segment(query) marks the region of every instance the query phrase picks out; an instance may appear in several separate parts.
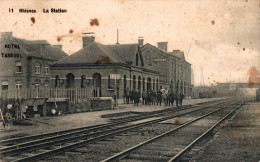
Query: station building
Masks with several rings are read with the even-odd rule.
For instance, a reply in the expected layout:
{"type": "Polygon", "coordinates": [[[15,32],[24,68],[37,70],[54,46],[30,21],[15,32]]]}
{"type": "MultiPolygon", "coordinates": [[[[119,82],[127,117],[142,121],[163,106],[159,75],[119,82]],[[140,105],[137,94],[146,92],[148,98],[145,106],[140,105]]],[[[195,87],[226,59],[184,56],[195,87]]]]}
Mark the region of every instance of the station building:
{"type": "Polygon", "coordinates": [[[50,64],[63,58],[67,56],[67,54],[61,50],[61,45],[53,46],[49,44],[46,40],[35,40],[31,41],[17,38],[12,36],[12,32],[2,32],[0,40],[0,82],[1,86],[0,91],[0,97],[7,98],[22,98],[37,97],[41,91],[42,92],[50,87],[50,79],[51,73],[50,68],[50,64]],[[35,94],[31,94],[31,90],[34,90],[35,94]]]}
{"type": "Polygon", "coordinates": [[[96,42],[94,36],[83,36],[83,48],[75,53],[52,64],[51,67],[52,74],[51,75],[52,87],[59,88],[87,88],[90,93],[90,96],[95,97],[111,97],[115,95],[122,99],[127,89],[142,92],[147,92],[147,90],[155,91],[159,90],[159,72],[151,68],[147,68],[146,62],[144,59],[140,46],[137,44],[122,44],[106,45],[96,42]]]}
{"type": "Polygon", "coordinates": [[[160,80],[159,79],[160,84],[160,88],[163,89],[168,90],[179,93],[183,93],[186,97],[190,97],[191,95],[192,90],[191,79],[191,64],[185,60],[184,52],[183,52],[179,50],[173,50],[172,52],[168,52],[167,49],[168,42],[159,42],[157,43],[157,47],[152,45],[148,43],[144,45],[143,44],[144,41],[143,38],[139,38],[138,42],[141,47],[141,49],[144,59],[145,57],[144,62],[145,68],[158,71],[160,80]]]}

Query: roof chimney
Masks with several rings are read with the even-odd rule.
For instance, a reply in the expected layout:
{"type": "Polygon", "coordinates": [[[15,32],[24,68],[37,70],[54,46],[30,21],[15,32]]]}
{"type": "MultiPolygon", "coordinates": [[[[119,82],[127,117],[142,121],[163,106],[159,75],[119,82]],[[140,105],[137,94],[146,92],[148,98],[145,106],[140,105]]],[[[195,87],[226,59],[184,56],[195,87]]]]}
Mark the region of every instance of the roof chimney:
{"type": "Polygon", "coordinates": [[[62,51],[62,45],[54,45],[52,46],[57,47],[61,49],[62,51]]]}
{"type": "Polygon", "coordinates": [[[116,43],[118,46],[119,42],[119,30],[117,28],[117,43],[116,43]]]}
{"type": "Polygon", "coordinates": [[[160,49],[165,51],[166,53],[167,51],[167,46],[168,42],[157,42],[157,47],[160,49]]]}
{"type": "Polygon", "coordinates": [[[181,51],[179,50],[173,50],[173,53],[179,53],[181,51]]]}
{"type": "Polygon", "coordinates": [[[144,38],[145,37],[138,37],[138,42],[139,46],[143,46],[144,38]]]}
{"type": "Polygon", "coordinates": [[[12,32],[1,32],[1,37],[12,37],[12,32]]]}
{"type": "Polygon", "coordinates": [[[86,33],[82,33],[87,35],[82,37],[83,41],[83,48],[87,47],[89,45],[95,41],[95,33],[94,32],[90,32],[86,33]]]}

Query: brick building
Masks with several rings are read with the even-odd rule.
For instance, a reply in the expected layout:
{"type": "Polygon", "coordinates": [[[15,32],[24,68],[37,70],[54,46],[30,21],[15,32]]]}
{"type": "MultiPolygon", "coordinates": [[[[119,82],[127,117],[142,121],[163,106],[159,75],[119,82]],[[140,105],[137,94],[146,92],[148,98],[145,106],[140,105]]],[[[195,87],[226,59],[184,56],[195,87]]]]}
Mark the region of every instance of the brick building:
{"type": "Polygon", "coordinates": [[[109,97],[116,95],[120,98],[122,98],[124,93],[127,89],[132,90],[136,90],[141,92],[149,90],[155,91],[159,89],[159,72],[153,69],[147,68],[146,62],[143,57],[139,44],[125,44],[105,45],[95,42],[95,36],[83,36],[83,48],[77,52],[51,65],[51,72],[52,86],[56,88],[87,88],[91,92],[91,96],[96,97],[109,97]]]}
{"type": "Polygon", "coordinates": [[[60,46],[54,46],[50,45],[47,41],[43,40],[39,40],[31,41],[17,38],[12,36],[12,32],[5,32],[1,33],[0,44],[0,51],[1,55],[0,62],[0,80],[1,84],[0,93],[0,97],[7,98],[18,98],[37,97],[41,91],[50,87],[50,74],[51,76],[50,68],[50,64],[68,55],[62,51],[60,46]],[[31,90],[34,90],[35,94],[31,94],[31,90]]]}
{"type": "Polygon", "coordinates": [[[179,50],[174,50],[171,52],[167,52],[167,46],[168,42],[159,42],[157,43],[157,47],[152,45],[148,43],[144,45],[143,44],[143,37],[138,40],[140,47],[141,45],[141,50],[143,54],[145,64],[145,68],[158,71],[160,73],[159,76],[160,88],[174,91],[178,90],[178,92],[182,92],[186,97],[190,97],[192,89],[191,88],[191,64],[186,61],[185,62],[185,57],[183,52],[179,50]]]}

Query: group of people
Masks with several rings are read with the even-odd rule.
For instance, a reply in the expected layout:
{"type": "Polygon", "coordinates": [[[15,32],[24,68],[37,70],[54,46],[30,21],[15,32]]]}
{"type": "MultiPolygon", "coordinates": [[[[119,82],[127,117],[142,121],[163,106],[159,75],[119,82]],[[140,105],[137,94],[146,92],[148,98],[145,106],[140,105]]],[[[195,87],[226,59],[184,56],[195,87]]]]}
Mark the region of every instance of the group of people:
{"type": "MultiPolygon", "coordinates": [[[[182,106],[182,102],[184,98],[184,94],[182,93],[174,93],[169,91],[169,92],[159,90],[159,91],[156,92],[152,91],[142,92],[142,104],[145,105],[159,105],[161,106],[163,102],[165,106],[173,106],[175,100],[176,106],[182,106]]],[[[127,89],[124,96],[125,98],[125,103],[127,104],[132,103],[136,106],[138,106],[140,99],[141,94],[139,91],[135,90],[129,91],[131,90],[127,89]]]]}
{"type": "Polygon", "coordinates": [[[134,105],[138,106],[138,105],[140,101],[140,92],[139,92],[136,90],[129,91],[131,90],[127,89],[124,95],[125,101],[127,104],[132,103],[134,103],[134,105]]]}

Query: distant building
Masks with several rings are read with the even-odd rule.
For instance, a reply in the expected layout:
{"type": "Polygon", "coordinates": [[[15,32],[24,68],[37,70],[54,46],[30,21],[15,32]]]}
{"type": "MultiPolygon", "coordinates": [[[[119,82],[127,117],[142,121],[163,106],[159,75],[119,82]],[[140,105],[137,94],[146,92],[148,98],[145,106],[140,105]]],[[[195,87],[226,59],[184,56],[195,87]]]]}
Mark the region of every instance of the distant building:
{"type": "MultiPolygon", "coordinates": [[[[167,52],[167,42],[158,42],[157,47],[152,45],[148,43],[144,45],[141,48],[145,62],[145,68],[146,68],[159,71],[160,75],[160,88],[170,90],[174,92],[178,91],[178,93],[181,92],[187,97],[191,97],[191,64],[186,61],[185,62],[185,57],[183,52],[179,50],[173,50],[173,52],[167,52]]],[[[143,41],[139,39],[139,44],[140,42],[142,46],[143,41]]]]}
{"type": "Polygon", "coordinates": [[[87,88],[91,92],[91,96],[96,97],[109,97],[116,95],[120,98],[122,98],[127,89],[132,90],[136,90],[140,92],[146,92],[149,90],[157,91],[159,88],[159,72],[152,69],[146,68],[146,62],[139,45],[137,44],[125,44],[105,45],[95,42],[95,36],[83,36],[83,48],[77,52],[51,65],[51,70],[52,86],[56,88],[87,88]]]}
{"type": "Polygon", "coordinates": [[[47,41],[43,40],[39,40],[31,41],[17,38],[12,36],[12,32],[5,32],[1,33],[0,44],[0,51],[1,55],[0,62],[0,80],[1,84],[0,93],[0,97],[7,98],[18,98],[37,97],[41,90],[48,89],[50,86],[50,77],[51,73],[50,68],[50,64],[63,58],[67,56],[67,54],[61,50],[61,46],[54,46],[50,45],[47,41]],[[37,93],[33,94],[29,94],[31,89],[34,89],[37,93]]]}

